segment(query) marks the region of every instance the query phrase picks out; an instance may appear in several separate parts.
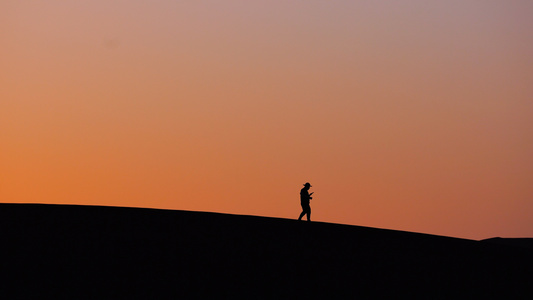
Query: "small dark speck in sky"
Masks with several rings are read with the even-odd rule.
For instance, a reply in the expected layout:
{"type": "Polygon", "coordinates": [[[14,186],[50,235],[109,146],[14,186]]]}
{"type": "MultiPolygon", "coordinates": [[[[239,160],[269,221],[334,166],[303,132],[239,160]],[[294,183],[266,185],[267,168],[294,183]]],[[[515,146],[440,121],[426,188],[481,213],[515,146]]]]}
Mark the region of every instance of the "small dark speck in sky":
{"type": "Polygon", "coordinates": [[[109,49],[113,49],[117,48],[120,44],[120,41],[116,38],[106,38],[103,40],[103,44],[105,48],[109,49]]]}

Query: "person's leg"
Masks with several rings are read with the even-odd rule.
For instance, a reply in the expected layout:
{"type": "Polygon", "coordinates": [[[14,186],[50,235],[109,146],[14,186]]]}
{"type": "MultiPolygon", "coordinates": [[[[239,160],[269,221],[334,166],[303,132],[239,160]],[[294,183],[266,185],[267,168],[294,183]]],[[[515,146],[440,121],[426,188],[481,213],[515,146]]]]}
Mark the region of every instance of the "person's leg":
{"type": "Polygon", "coordinates": [[[306,214],[305,210],[303,210],[300,215],[298,219],[299,220],[301,220],[304,215],[306,214]]]}
{"type": "Polygon", "coordinates": [[[309,205],[307,208],[307,221],[311,221],[311,209],[309,205]]]}

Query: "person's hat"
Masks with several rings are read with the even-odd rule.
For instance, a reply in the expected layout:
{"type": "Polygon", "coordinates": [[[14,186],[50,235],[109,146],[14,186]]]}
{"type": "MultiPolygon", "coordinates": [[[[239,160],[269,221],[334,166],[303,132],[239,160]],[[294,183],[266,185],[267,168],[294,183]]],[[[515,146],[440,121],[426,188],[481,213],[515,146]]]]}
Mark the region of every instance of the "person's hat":
{"type": "Polygon", "coordinates": [[[303,185],[306,186],[312,187],[310,183],[308,182],[303,185]]]}

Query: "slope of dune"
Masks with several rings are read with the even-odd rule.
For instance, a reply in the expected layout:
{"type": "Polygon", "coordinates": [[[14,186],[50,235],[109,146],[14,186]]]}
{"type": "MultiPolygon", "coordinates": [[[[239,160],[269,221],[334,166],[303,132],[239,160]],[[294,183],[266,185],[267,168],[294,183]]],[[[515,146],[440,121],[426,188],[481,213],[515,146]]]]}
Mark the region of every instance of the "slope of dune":
{"type": "Polygon", "coordinates": [[[176,298],[294,298],[313,297],[336,298],[392,298],[405,297],[425,299],[440,299],[519,298],[532,296],[533,260],[530,249],[477,241],[398,231],[327,223],[213,213],[132,208],[63,205],[14,204],[0,204],[0,223],[2,243],[2,274],[4,291],[14,290],[20,299],[32,299],[50,295],[56,298],[77,299],[109,299],[139,297],[147,299],[176,298]]]}
{"type": "Polygon", "coordinates": [[[494,237],[496,238],[491,238],[482,240],[482,242],[489,243],[494,243],[504,245],[512,246],[516,247],[527,248],[533,251],[533,238],[508,238],[494,237]]]}

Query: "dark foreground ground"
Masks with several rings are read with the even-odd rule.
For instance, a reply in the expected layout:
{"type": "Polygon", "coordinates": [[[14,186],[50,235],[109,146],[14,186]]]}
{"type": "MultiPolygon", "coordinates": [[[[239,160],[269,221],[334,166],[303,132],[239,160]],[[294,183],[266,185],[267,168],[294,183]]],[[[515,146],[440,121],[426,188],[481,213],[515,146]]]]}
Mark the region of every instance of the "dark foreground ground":
{"type": "Polygon", "coordinates": [[[1,272],[1,293],[15,292],[17,299],[114,299],[241,298],[302,299],[306,298],[385,299],[533,299],[533,249],[526,247],[508,245],[499,240],[476,241],[389,230],[317,222],[309,223],[283,219],[198,212],[108,207],[22,204],[0,204],[1,272]]]}

